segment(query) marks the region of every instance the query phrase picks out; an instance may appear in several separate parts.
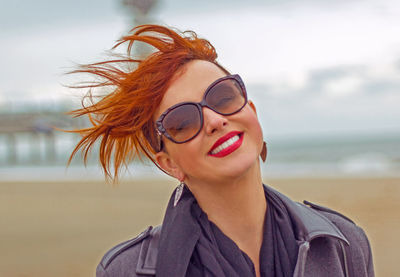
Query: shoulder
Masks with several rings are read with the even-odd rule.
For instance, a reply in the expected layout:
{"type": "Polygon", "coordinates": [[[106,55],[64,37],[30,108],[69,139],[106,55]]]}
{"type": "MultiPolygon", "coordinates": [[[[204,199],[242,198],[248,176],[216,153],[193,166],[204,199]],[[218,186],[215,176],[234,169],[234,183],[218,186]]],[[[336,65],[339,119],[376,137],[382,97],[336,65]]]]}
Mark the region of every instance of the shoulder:
{"type": "Polygon", "coordinates": [[[373,274],[373,269],[372,256],[370,244],[368,239],[364,231],[361,227],[357,226],[355,222],[348,217],[336,211],[326,207],[322,206],[306,201],[303,202],[303,203],[324,216],[330,221],[339,229],[349,242],[347,248],[350,252],[349,253],[357,260],[362,261],[368,270],[368,272],[373,274]]]}
{"type": "Polygon", "coordinates": [[[153,257],[157,255],[158,240],[162,226],[157,226],[154,228],[150,226],[136,237],[112,247],[103,257],[97,267],[96,272],[96,277],[101,277],[105,276],[109,277],[116,276],[139,276],[136,274],[155,274],[155,265],[151,262],[157,260],[153,257]]]}
{"type": "Polygon", "coordinates": [[[337,226],[340,231],[344,234],[347,239],[351,240],[357,237],[357,238],[362,239],[366,239],[366,236],[363,230],[358,226],[357,226],[355,222],[348,217],[337,211],[320,205],[315,204],[305,200],[303,203],[324,216],[336,226],[337,226]]]}

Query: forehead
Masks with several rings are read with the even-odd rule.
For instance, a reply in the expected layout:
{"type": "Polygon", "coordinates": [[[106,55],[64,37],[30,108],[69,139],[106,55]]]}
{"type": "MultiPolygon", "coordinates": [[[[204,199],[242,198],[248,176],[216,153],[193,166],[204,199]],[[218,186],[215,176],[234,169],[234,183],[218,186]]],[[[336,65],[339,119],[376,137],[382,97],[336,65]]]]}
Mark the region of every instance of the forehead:
{"type": "Polygon", "coordinates": [[[205,91],[211,83],[220,78],[227,75],[217,66],[211,62],[200,60],[193,60],[188,63],[175,75],[163,98],[158,109],[155,114],[155,118],[157,118],[166,110],[170,107],[178,103],[185,102],[185,101],[200,102],[203,96],[205,91]]]}

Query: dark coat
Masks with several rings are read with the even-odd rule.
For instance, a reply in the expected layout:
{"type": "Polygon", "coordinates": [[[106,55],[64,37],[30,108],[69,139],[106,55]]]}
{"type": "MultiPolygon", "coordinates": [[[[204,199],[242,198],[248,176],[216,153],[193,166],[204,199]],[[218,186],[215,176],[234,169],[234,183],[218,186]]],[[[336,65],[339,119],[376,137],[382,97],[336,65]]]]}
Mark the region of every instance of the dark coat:
{"type": "MultiPolygon", "coordinates": [[[[332,210],[304,201],[305,204],[294,202],[284,195],[266,186],[266,189],[273,193],[281,199],[294,221],[296,236],[299,246],[298,258],[293,277],[316,277],[320,276],[327,277],[370,277],[374,276],[372,257],[369,242],[363,230],[346,217],[332,210]]],[[[160,225],[154,228],[150,227],[135,238],[116,246],[106,253],[97,268],[96,277],[120,277],[155,276],[157,267],[157,276],[171,276],[176,277],[185,276],[190,258],[199,236],[198,231],[192,226],[185,223],[185,219],[173,209],[168,207],[163,226],[180,226],[177,232],[162,233],[160,225]]],[[[174,194],[168,206],[172,205],[174,194]]]]}

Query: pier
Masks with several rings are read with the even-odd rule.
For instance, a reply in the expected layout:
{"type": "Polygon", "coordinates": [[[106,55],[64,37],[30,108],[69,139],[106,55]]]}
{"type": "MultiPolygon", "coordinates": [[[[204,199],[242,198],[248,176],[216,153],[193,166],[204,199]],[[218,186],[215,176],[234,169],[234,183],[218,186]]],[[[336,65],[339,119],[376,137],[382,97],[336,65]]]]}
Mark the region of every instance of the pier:
{"type": "Polygon", "coordinates": [[[58,162],[56,147],[57,137],[63,136],[61,131],[56,130],[55,128],[70,130],[84,127],[85,123],[83,118],[74,118],[68,115],[63,111],[31,111],[27,112],[12,112],[0,113],[0,146],[5,147],[5,151],[1,154],[6,156],[1,158],[0,163],[11,166],[18,165],[27,161],[22,161],[18,156],[18,145],[21,137],[28,137],[28,141],[29,147],[28,152],[23,155],[28,156],[28,163],[33,165],[41,163],[44,164],[52,164],[58,162]],[[56,137],[56,133],[61,135],[56,137]]]}

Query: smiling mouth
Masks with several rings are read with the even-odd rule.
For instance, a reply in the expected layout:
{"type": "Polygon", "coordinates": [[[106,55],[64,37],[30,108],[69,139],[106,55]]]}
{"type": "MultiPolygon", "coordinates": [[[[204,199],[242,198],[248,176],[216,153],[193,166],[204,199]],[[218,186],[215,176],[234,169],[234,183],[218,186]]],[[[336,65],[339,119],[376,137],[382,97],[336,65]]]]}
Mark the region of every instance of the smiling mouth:
{"type": "Polygon", "coordinates": [[[237,132],[232,132],[223,137],[214,145],[212,149],[209,153],[210,156],[217,157],[223,157],[231,153],[241,146],[243,139],[243,133],[237,132]],[[225,141],[222,140],[226,139],[225,141]]]}
{"type": "Polygon", "coordinates": [[[237,135],[233,137],[226,141],[222,144],[210,152],[213,154],[213,155],[218,153],[232,145],[237,141],[240,139],[239,135],[237,135]]]}

